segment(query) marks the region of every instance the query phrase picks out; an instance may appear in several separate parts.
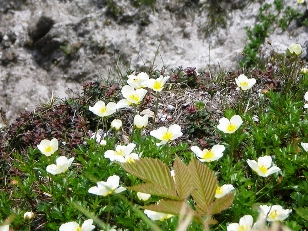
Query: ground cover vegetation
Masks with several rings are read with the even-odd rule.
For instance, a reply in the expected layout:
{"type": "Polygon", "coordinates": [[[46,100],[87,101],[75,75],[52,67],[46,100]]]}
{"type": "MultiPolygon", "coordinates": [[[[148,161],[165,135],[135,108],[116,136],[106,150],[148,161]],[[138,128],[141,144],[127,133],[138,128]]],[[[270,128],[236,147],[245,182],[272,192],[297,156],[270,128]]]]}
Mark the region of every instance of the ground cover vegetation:
{"type": "Polygon", "coordinates": [[[268,58],[258,58],[256,66],[232,72],[206,70],[198,72],[192,67],[185,68],[179,67],[171,71],[157,70],[152,66],[143,71],[129,70],[111,81],[99,81],[84,83],[81,94],[69,99],[58,99],[54,96],[47,102],[37,107],[34,112],[24,112],[10,125],[1,129],[0,214],[0,230],[100,230],[265,230],[270,227],[274,230],[303,230],[308,228],[308,200],[306,196],[308,172],[308,124],[307,120],[308,96],[308,71],[306,61],[300,58],[301,45],[291,44],[285,54],[272,53],[268,58]],[[212,100],[219,97],[219,102],[212,100]]]}

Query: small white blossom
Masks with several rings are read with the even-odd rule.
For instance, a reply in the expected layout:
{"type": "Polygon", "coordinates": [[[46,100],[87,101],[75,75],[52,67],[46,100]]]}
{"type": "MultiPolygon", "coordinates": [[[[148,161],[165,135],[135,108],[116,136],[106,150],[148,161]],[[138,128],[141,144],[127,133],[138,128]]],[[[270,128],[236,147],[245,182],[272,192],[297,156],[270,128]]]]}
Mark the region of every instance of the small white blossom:
{"type": "Polygon", "coordinates": [[[218,124],[217,128],[225,133],[233,133],[240,127],[243,122],[240,116],[238,115],[233,115],[229,121],[227,118],[221,118],[219,121],[219,126],[218,124]]]}
{"type": "Polygon", "coordinates": [[[145,82],[149,79],[149,75],[147,73],[143,72],[140,73],[136,75],[132,75],[134,74],[129,75],[128,78],[127,83],[132,87],[136,89],[143,88],[144,86],[143,82],[145,82]]]}
{"type": "Polygon", "coordinates": [[[241,216],[239,223],[232,223],[227,226],[227,231],[250,231],[252,230],[253,222],[253,217],[250,215],[246,215],[242,217],[241,216]]]}
{"type": "Polygon", "coordinates": [[[233,186],[234,185],[229,184],[225,184],[221,186],[218,186],[216,189],[215,195],[215,198],[220,198],[231,192],[231,191],[235,189],[233,186]]]}
{"type": "Polygon", "coordinates": [[[124,187],[119,187],[120,176],[114,175],[108,178],[106,182],[103,181],[97,182],[97,186],[91,187],[88,191],[89,193],[101,196],[106,196],[115,193],[117,193],[116,194],[124,191],[127,189],[124,187]]]}
{"type": "Polygon", "coordinates": [[[235,81],[239,88],[240,87],[243,91],[244,89],[244,91],[249,89],[256,83],[256,79],[252,78],[251,79],[247,78],[244,74],[242,74],[237,78],[235,78],[235,81]]]}
{"type": "Polygon", "coordinates": [[[139,200],[146,201],[151,197],[151,195],[146,193],[138,192],[137,191],[137,196],[139,200]]]}
{"type": "Polygon", "coordinates": [[[300,44],[297,44],[293,43],[291,44],[290,44],[288,48],[287,48],[291,54],[293,54],[300,55],[302,52],[302,48],[300,44]]]}
{"type": "Polygon", "coordinates": [[[117,161],[122,163],[129,162],[135,162],[133,161],[139,159],[139,158],[138,154],[132,152],[136,145],[133,143],[131,143],[127,145],[117,145],[115,150],[108,150],[104,153],[104,157],[110,159],[110,161],[117,161]]]}
{"type": "Polygon", "coordinates": [[[163,220],[171,218],[174,215],[162,213],[149,210],[144,210],[144,212],[150,219],[154,221],[156,220],[163,221],[163,220]]]}
{"type": "Polygon", "coordinates": [[[292,211],[291,209],[283,209],[282,206],[278,205],[266,206],[268,205],[260,205],[259,208],[260,208],[260,212],[265,216],[266,216],[267,221],[281,221],[286,219],[292,211]]]}
{"type": "Polygon", "coordinates": [[[62,173],[68,170],[68,169],[71,165],[74,159],[73,157],[69,159],[68,160],[65,156],[61,156],[56,159],[56,166],[55,164],[49,165],[47,166],[46,171],[51,174],[54,175],[62,173]]]}
{"type": "Polygon", "coordinates": [[[170,77],[171,76],[165,76],[167,77],[161,76],[159,78],[155,79],[149,79],[143,83],[146,87],[150,88],[155,91],[159,92],[162,91],[163,88],[165,84],[170,77]]]}
{"type": "Polygon", "coordinates": [[[146,127],[148,123],[148,115],[141,116],[137,114],[136,116],[135,114],[134,121],[134,125],[138,128],[140,129],[146,127]]]}
{"type": "Polygon", "coordinates": [[[308,152],[308,143],[305,143],[301,142],[301,145],[303,149],[307,152],[308,152]]]}
{"type": "Polygon", "coordinates": [[[201,150],[200,148],[196,146],[192,146],[191,149],[196,155],[201,162],[209,162],[214,161],[219,159],[223,156],[223,152],[225,149],[224,145],[214,145],[211,150],[207,149],[201,150]]]}
{"type": "Polygon", "coordinates": [[[9,225],[3,225],[5,226],[0,226],[0,231],[9,231],[9,225]]]}
{"type": "Polygon", "coordinates": [[[41,153],[47,156],[51,156],[52,154],[58,150],[58,140],[55,138],[53,138],[53,139],[49,141],[50,140],[45,139],[41,141],[39,145],[37,145],[38,149],[42,152],[41,153]]]}
{"type": "Polygon", "coordinates": [[[89,110],[91,111],[98,116],[103,117],[109,116],[110,115],[116,112],[117,106],[117,104],[113,102],[109,102],[106,106],[105,103],[102,101],[97,101],[94,106],[89,106],[89,110]]]}
{"type": "Polygon", "coordinates": [[[269,156],[258,157],[258,162],[257,162],[254,160],[247,160],[248,165],[260,176],[264,177],[268,177],[268,176],[281,170],[279,167],[275,166],[272,166],[271,168],[272,162],[272,158],[269,156]]]}
{"type": "Polygon", "coordinates": [[[59,231],[91,231],[96,228],[95,227],[93,224],[93,220],[91,219],[87,219],[89,220],[84,221],[81,227],[79,225],[77,222],[70,222],[63,224],[59,227],[59,231]]]}
{"type": "Polygon", "coordinates": [[[181,133],[181,128],[179,125],[175,124],[173,125],[172,125],[168,128],[164,127],[160,127],[159,129],[154,130],[150,132],[150,135],[160,140],[161,140],[161,142],[155,144],[158,146],[165,144],[171,140],[174,140],[179,137],[183,135],[182,131],[181,133]]]}
{"type": "Polygon", "coordinates": [[[119,119],[114,119],[111,123],[111,128],[116,129],[114,130],[119,130],[122,126],[122,121],[119,119]]]}
{"type": "Polygon", "coordinates": [[[30,212],[25,212],[24,215],[24,219],[28,219],[29,220],[33,218],[34,217],[34,213],[32,211],[30,212]]]}

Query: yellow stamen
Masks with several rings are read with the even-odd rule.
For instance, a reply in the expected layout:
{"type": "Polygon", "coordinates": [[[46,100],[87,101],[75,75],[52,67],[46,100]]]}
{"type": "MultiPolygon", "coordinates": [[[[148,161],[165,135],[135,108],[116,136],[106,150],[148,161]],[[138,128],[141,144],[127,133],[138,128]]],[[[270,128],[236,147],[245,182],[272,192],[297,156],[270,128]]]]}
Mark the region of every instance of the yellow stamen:
{"type": "Polygon", "coordinates": [[[162,87],[162,82],[158,81],[155,81],[153,85],[153,89],[156,90],[160,90],[162,87]]]}
{"type": "Polygon", "coordinates": [[[214,157],[214,153],[210,150],[205,150],[207,151],[203,152],[202,159],[207,160],[205,159],[210,159],[214,157]]]}
{"type": "Polygon", "coordinates": [[[45,148],[45,152],[51,152],[52,151],[52,147],[50,145],[45,148]]]}
{"type": "Polygon", "coordinates": [[[227,127],[226,130],[229,132],[235,131],[237,127],[236,125],[230,123],[227,127]]]}
{"type": "Polygon", "coordinates": [[[223,189],[222,191],[221,187],[218,186],[216,189],[216,194],[220,194],[219,195],[223,194],[223,189]]]}
{"type": "Polygon", "coordinates": [[[240,225],[237,230],[240,231],[244,231],[248,230],[248,227],[245,225],[240,225]]]}
{"type": "Polygon", "coordinates": [[[268,169],[266,166],[262,165],[260,167],[259,165],[259,170],[264,174],[266,174],[268,169]]]}
{"type": "Polygon", "coordinates": [[[269,218],[276,219],[276,218],[278,215],[277,210],[272,211],[269,215],[269,218]]]}
{"type": "Polygon", "coordinates": [[[248,82],[244,81],[242,82],[240,82],[240,86],[243,87],[247,87],[248,86],[248,82]]]}
{"type": "Polygon", "coordinates": [[[130,95],[129,98],[136,102],[139,102],[140,100],[139,96],[137,95],[130,95]]]}
{"type": "Polygon", "coordinates": [[[107,106],[103,107],[100,109],[100,113],[102,113],[106,112],[107,108],[105,107],[107,106]]]}
{"type": "Polygon", "coordinates": [[[168,131],[164,133],[162,137],[162,140],[170,140],[172,137],[173,136],[171,132],[168,131]]]}
{"type": "Polygon", "coordinates": [[[74,231],[82,231],[82,229],[83,228],[79,227],[74,231]]]}

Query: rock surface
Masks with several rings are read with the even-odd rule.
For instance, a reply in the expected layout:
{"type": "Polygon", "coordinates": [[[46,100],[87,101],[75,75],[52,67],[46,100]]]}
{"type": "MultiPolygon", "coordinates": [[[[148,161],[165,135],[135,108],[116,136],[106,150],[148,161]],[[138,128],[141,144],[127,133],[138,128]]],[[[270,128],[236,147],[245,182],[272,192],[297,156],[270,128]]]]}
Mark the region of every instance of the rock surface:
{"type": "MultiPolygon", "coordinates": [[[[119,81],[119,77],[115,70],[119,69],[124,75],[127,68],[141,70],[153,64],[158,69],[165,67],[169,69],[181,66],[186,67],[193,66],[203,70],[212,66],[217,65],[225,69],[236,68],[247,39],[245,27],[251,27],[256,23],[258,10],[263,2],[243,0],[237,1],[222,1],[220,7],[226,10],[226,19],[225,28],[219,27],[213,31],[206,31],[211,22],[209,4],[217,2],[213,0],[188,1],[168,0],[157,0],[155,6],[145,6],[135,7],[132,3],[139,1],[120,0],[114,1],[94,0],[0,0],[0,105],[7,114],[8,121],[12,121],[17,115],[20,110],[33,110],[39,103],[47,101],[53,94],[60,98],[71,96],[72,92],[78,93],[81,83],[91,80],[104,79],[119,81]]],[[[300,43],[306,50],[308,45],[307,38],[308,31],[305,27],[292,24],[283,32],[279,29],[273,30],[268,39],[271,43],[271,46],[265,44],[262,50],[267,51],[273,49],[282,53],[291,42],[300,43]]],[[[307,6],[297,4],[297,0],[291,0],[287,4],[304,12],[307,6]]],[[[268,0],[264,2],[274,2],[268,0]]]]}

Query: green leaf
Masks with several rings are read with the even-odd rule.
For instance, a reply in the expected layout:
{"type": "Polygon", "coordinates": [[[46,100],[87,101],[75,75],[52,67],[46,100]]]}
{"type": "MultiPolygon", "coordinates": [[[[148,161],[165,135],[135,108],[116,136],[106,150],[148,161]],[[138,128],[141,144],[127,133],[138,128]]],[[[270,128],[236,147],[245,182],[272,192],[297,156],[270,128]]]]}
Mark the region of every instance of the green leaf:
{"type": "MultiPolygon", "coordinates": [[[[148,183],[152,183],[153,185],[157,185],[163,188],[169,192],[169,198],[170,197],[177,197],[175,186],[174,182],[171,176],[170,171],[166,164],[165,164],[161,161],[159,159],[147,158],[143,158],[131,163],[127,163],[121,164],[124,170],[148,183]],[[170,192],[173,192],[172,195],[170,192]]],[[[165,192],[161,192],[162,194],[165,192]]]]}
{"type": "Polygon", "coordinates": [[[182,200],[178,196],[174,190],[171,190],[158,184],[150,183],[146,183],[144,184],[140,184],[135,186],[129,187],[129,189],[134,191],[141,192],[149,194],[167,198],[178,200],[182,200]]]}
{"type": "Polygon", "coordinates": [[[193,189],[191,180],[191,176],[187,166],[177,157],[173,165],[175,173],[175,185],[178,196],[183,200],[188,198],[190,195],[193,189]]]}
{"type": "Polygon", "coordinates": [[[295,210],[300,217],[307,221],[308,221],[308,207],[304,207],[306,208],[299,208],[295,209],[295,210]]]}
{"type": "Polygon", "coordinates": [[[193,185],[193,188],[192,195],[199,209],[206,213],[207,211],[208,206],[211,204],[214,199],[215,192],[217,187],[217,180],[214,174],[207,166],[203,164],[199,161],[195,159],[192,159],[188,167],[190,171],[193,185]]]}
{"type": "Polygon", "coordinates": [[[230,207],[232,203],[234,198],[234,194],[233,193],[229,193],[224,196],[215,200],[210,206],[209,208],[209,212],[211,215],[220,213],[222,211],[229,208],[230,207]]]}
{"type": "Polygon", "coordinates": [[[154,204],[142,207],[145,209],[168,214],[179,215],[181,212],[183,208],[184,205],[187,213],[187,211],[188,211],[193,213],[195,216],[195,211],[190,208],[189,206],[185,206],[185,202],[181,201],[167,200],[164,199],[160,200],[158,204],[154,204]]]}

